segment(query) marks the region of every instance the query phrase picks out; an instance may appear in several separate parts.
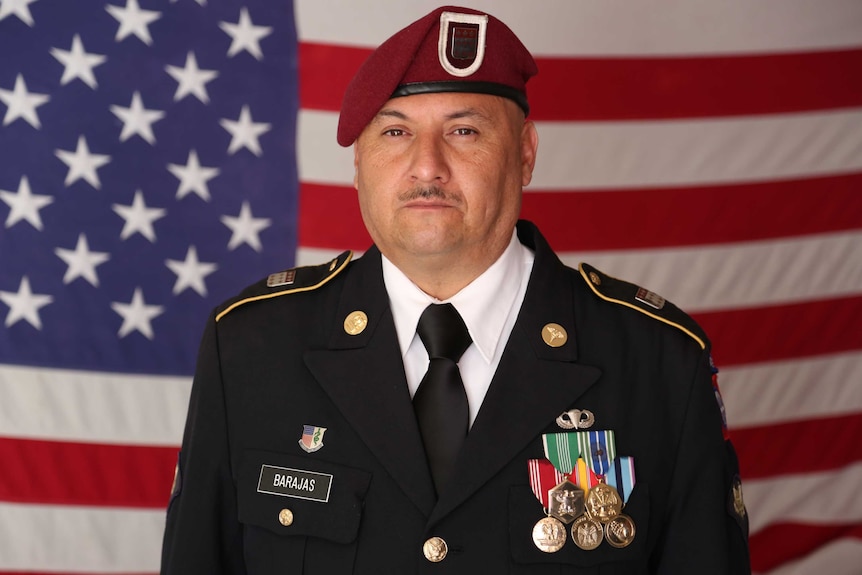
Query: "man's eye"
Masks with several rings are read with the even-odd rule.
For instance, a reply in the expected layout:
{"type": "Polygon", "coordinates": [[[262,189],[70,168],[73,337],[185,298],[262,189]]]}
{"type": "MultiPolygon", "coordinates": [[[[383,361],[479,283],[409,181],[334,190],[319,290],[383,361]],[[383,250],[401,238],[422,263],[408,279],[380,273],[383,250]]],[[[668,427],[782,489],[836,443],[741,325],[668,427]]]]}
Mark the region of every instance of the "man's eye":
{"type": "Polygon", "coordinates": [[[468,136],[476,134],[477,132],[476,130],[469,128],[456,128],[453,133],[456,135],[463,136],[468,136]]]}
{"type": "Polygon", "coordinates": [[[389,129],[384,131],[383,134],[387,136],[391,136],[396,137],[405,135],[404,134],[404,130],[393,128],[394,129],[389,129]]]}

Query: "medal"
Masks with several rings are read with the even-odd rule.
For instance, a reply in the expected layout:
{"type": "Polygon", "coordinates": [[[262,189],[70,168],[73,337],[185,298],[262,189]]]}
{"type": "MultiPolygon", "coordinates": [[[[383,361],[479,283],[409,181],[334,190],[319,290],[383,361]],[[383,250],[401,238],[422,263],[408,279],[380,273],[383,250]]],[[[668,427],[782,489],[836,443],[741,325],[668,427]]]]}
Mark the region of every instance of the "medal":
{"type": "Polygon", "coordinates": [[[625,504],[630,496],[636,482],[635,478],[633,457],[618,457],[612,462],[606,478],[607,484],[615,488],[625,504]]]}
{"type": "Polygon", "coordinates": [[[597,520],[604,524],[608,522],[621,513],[623,505],[622,499],[614,488],[604,483],[600,483],[588,491],[585,502],[587,514],[592,518],[597,520]]]}
{"type": "MultiPolygon", "coordinates": [[[[528,466],[531,488],[547,514],[551,503],[550,493],[554,487],[562,484],[566,481],[565,476],[561,473],[548,461],[544,459],[532,459],[528,461],[528,466]]],[[[566,532],[563,523],[558,519],[549,515],[539,520],[533,528],[532,533],[533,541],[537,548],[546,553],[552,553],[560,550],[566,542],[566,532]]]]}
{"type": "Polygon", "coordinates": [[[553,553],[559,551],[565,543],[566,539],[566,530],[563,524],[557,519],[551,516],[547,516],[538,521],[535,525],[532,531],[533,542],[539,550],[548,553],[553,553]]]}
{"type": "Polygon", "coordinates": [[[616,548],[622,548],[628,546],[634,539],[636,530],[633,520],[627,515],[623,514],[619,514],[608,522],[605,526],[605,538],[610,545],[616,548]]]}
{"type": "Polygon", "coordinates": [[[584,491],[568,479],[567,478],[548,492],[548,514],[558,519],[564,523],[569,524],[585,512],[585,500],[584,491]]]}
{"type": "Polygon", "coordinates": [[[577,460],[573,474],[579,487],[586,493],[593,487],[599,484],[599,481],[594,472],[587,466],[586,462],[582,457],[577,460]]]}
{"type": "Polygon", "coordinates": [[[577,434],[579,452],[585,459],[589,468],[598,476],[604,476],[610,467],[610,462],[616,458],[615,438],[613,430],[599,430],[597,431],[580,432],[577,434]]]}
{"type": "Polygon", "coordinates": [[[571,535],[573,540],[578,547],[584,550],[592,550],[597,548],[601,543],[604,537],[602,525],[585,514],[576,519],[571,528],[571,535]]]}
{"type": "Polygon", "coordinates": [[[578,436],[581,434],[569,433],[557,433],[553,434],[544,434],[542,437],[545,456],[547,460],[551,462],[555,468],[564,474],[568,475],[572,473],[576,462],[580,456],[580,450],[578,436]]]}

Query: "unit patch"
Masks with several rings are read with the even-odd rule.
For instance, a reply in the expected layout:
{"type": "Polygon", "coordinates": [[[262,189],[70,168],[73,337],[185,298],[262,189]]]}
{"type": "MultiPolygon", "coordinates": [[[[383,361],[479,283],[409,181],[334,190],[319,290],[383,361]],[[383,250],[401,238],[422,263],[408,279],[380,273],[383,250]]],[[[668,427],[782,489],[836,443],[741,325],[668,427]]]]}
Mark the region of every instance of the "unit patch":
{"type": "Polygon", "coordinates": [[[328,503],[333,475],[289,468],[285,468],[268,465],[262,465],[257,492],[321,502],[328,503]]]}

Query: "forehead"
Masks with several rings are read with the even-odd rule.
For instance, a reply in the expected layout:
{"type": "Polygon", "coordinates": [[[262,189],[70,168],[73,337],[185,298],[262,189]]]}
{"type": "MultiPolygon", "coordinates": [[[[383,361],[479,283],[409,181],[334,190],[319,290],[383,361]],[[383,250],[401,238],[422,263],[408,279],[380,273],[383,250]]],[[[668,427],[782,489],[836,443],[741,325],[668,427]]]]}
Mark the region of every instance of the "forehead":
{"type": "Polygon", "coordinates": [[[413,95],[393,98],[387,101],[373,119],[371,124],[393,118],[417,121],[473,117],[490,121],[498,121],[512,117],[513,113],[520,113],[520,110],[514,102],[502,97],[484,94],[472,93],[446,92],[413,95]]]}

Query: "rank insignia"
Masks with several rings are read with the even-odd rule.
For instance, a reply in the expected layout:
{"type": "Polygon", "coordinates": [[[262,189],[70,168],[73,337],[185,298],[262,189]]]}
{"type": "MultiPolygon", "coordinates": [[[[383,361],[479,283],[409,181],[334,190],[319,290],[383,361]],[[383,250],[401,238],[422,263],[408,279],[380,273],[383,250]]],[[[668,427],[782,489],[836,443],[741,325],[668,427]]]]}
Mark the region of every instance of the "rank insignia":
{"type": "Polygon", "coordinates": [[[319,450],[324,446],[323,441],[324,434],[327,428],[304,425],[303,428],[303,433],[298,443],[303,450],[309,453],[315,452],[319,450]]]}

